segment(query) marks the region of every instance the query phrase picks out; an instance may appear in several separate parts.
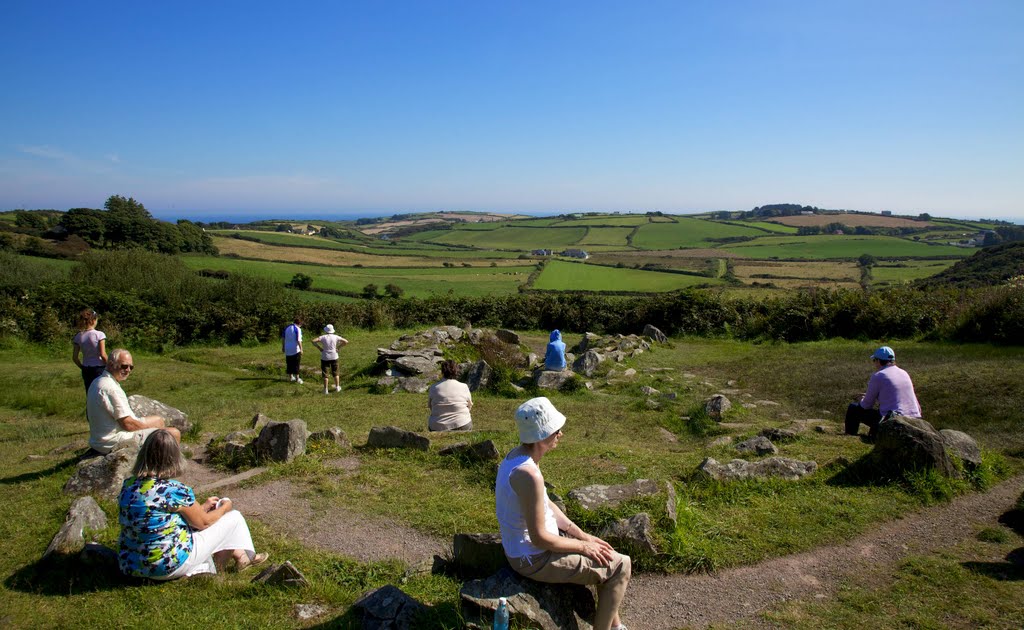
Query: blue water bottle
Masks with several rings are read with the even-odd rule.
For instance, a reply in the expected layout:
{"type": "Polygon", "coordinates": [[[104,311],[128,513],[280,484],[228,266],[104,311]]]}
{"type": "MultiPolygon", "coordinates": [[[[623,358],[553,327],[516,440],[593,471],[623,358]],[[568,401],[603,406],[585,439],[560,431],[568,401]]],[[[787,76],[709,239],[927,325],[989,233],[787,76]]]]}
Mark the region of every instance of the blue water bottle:
{"type": "Polygon", "coordinates": [[[501,597],[494,615],[493,630],[508,630],[509,626],[509,612],[506,597],[501,597]]]}

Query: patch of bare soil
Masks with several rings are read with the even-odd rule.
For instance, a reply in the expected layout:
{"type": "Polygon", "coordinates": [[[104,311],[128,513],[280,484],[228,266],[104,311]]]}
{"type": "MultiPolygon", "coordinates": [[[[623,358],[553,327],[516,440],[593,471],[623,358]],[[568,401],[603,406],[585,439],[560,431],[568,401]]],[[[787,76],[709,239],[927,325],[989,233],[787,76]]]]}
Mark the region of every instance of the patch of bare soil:
{"type": "Polygon", "coordinates": [[[1000,514],[1011,507],[1024,486],[1024,476],[1019,476],[1000,484],[987,493],[963,496],[946,505],[928,508],[881,526],[847,543],[774,559],[755,565],[726,570],[713,574],[687,575],[636,575],[631,582],[622,611],[623,620],[630,626],[647,629],[704,628],[712,624],[742,624],[747,627],[766,626],[758,614],[786,600],[830,597],[844,580],[864,571],[868,566],[892,565],[908,555],[927,553],[949,547],[972,535],[979,526],[995,525],[1000,514]]]}

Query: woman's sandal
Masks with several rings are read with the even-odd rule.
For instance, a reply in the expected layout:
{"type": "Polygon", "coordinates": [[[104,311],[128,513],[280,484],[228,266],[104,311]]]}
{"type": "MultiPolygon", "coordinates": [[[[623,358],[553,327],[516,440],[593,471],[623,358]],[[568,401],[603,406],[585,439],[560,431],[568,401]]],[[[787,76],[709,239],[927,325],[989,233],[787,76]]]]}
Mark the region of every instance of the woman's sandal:
{"type": "Polygon", "coordinates": [[[243,564],[235,563],[235,572],[242,572],[252,567],[265,563],[269,558],[269,553],[263,552],[254,555],[252,559],[243,564]]]}

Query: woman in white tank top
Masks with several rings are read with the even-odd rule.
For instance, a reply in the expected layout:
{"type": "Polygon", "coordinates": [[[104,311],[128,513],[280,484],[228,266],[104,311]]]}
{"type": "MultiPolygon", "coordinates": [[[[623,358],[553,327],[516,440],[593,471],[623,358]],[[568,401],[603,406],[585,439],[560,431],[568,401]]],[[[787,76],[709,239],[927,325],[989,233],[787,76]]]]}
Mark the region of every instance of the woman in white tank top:
{"type": "Polygon", "coordinates": [[[619,554],[605,541],[584,532],[555,505],[548,500],[543,477],[538,464],[543,455],[557,447],[566,419],[546,397],[539,397],[527,401],[517,409],[516,420],[521,444],[510,452],[500,464],[496,481],[496,511],[505,553],[513,569],[524,576],[542,582],[594,585],[598,593],[598,603],[594,623],[595,630],[625,630],[618,613],[631,575],[631,562],[629,556],[619,554]]]}

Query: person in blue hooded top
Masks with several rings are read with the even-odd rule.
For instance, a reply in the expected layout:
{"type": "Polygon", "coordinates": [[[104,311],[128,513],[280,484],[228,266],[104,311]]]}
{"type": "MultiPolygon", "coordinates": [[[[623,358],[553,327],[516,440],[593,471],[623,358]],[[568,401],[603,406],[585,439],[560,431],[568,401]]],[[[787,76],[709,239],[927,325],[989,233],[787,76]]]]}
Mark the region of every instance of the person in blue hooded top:
{"type": "Polygon", "coordinates": [[[547,344],[545,358],[545,370],[560,371],[566,369],[565,344],[562,340],[560,331],[556,329],[551,332],[549,343],[547,344]]]}

